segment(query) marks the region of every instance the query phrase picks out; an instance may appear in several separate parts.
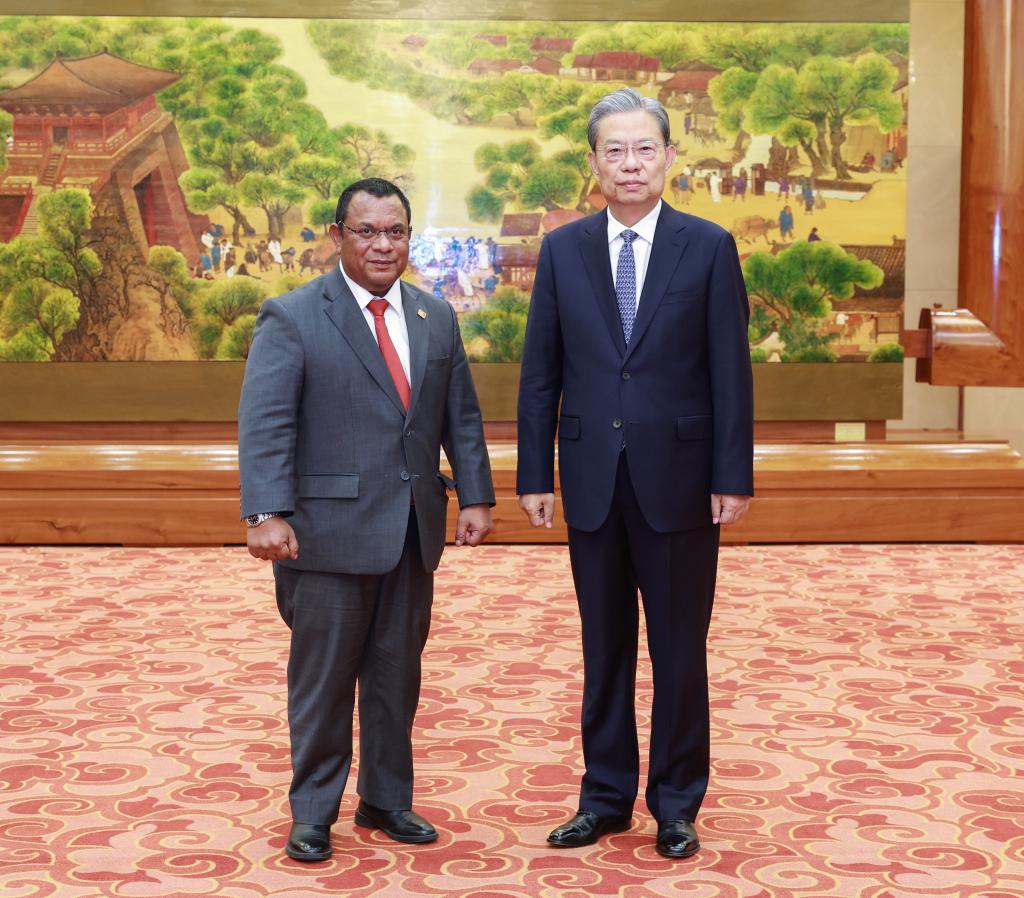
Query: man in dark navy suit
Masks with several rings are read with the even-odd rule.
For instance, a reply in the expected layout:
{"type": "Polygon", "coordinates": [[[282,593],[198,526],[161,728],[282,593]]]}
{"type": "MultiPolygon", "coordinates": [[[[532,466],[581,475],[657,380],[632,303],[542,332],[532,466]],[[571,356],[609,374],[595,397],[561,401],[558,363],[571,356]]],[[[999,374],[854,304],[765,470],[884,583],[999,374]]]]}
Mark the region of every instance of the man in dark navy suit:
{"type": "Polygon", "coordinates": [[[589,120],[590,163],[608,210],[554,230],[542,244],[525,340],[518,411],[519,436],[517,489],[521,506],[534,526],[551,526],[554,507],[554,441],[557,424],[560,478],[572,569],[581,614],[585,673],[582,724],[585,769],[577,815],[549,834],[550,844],[577,848],[629,827],[639,779],[639,756],[634,705],[639,590],[644,607],[655,685],[646,803],[658,823],[657,851],[666,857],[686,857],[700,849],[694,822],[707,788],[710,762],[706,639],[714,594],[720,526],[742,519],[753,491],[752,387],[747,332],[749,308],[735,244],[729,233],[711,222],[673,210],[661,200],[666,176],[675,161],[667,114],[661,104],[627,87],[607,95],[594,107],[589,120]]]}

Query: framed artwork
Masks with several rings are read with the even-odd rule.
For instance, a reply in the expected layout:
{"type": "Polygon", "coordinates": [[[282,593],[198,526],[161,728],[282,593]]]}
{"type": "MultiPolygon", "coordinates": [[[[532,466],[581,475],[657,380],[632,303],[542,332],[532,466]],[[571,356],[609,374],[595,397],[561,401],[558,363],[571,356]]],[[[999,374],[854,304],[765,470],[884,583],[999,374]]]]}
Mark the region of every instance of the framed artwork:
{"type": "MultiPolygon", "coordinates": [[[[73,421],[75,409],[53,409],[62,370],[109,369],[95,381],[113,384],[129,370],[174,381],[188,368],[229,365],[208,378],[230,393],[245,361],[260,303],[338,264],[327,230],[341,188],[360,177],[384,176],[404,187],[413,207],[413,230],[406,278],[454,306],[473,362],[501,366],[477,378],[508,392],[521,349],[540,240],[546,232],[604,208],[587,161],[586,119],[597,97],[626,85],[666,105],[678,154],[663,197],[677,208],[718,222],[736,238],[753,311],[749,336],[754,369],[841,366],[824,377],[898,384],[904,290],[909,28],[901,22],[722,22],[304,18],[217,18],[113,16],[13,16],[0,19],[0,371],[40,380],[51,414],[73,421]]],[[[194,414],[202,419],[212,400],[193,371],[194,414]]],[[[100,410],[88,413],[93,420],[116,420],[116,386],[100,410]]]]}

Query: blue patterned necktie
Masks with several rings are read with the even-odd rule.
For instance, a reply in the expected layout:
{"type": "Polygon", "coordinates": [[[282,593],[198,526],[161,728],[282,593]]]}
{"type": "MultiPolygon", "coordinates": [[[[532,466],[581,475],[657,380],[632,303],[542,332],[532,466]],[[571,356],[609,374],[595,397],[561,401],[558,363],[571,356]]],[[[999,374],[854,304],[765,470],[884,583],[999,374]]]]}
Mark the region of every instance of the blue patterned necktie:
{"type": "Polygon", "coordinates": [[[618,256],[615,287],[619,312],[626,344],[630,342],[636,311],[636,270],[634,254],[632,243],[639,236],[636,232],[626,229],[621,234],[623,245],[618,256]]]}

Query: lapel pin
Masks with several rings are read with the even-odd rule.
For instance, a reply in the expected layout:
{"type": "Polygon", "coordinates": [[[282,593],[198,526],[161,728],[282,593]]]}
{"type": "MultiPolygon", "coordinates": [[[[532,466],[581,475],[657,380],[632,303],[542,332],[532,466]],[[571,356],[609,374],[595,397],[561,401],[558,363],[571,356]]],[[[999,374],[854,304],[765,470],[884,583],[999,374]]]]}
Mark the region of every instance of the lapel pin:
{"type": "Polygon", "coordinates": [[[422,319],[426,319],[427,318],[427,314],[425,310],[421,308],[420,307],[417,311],[417,315],[422,319]]]}

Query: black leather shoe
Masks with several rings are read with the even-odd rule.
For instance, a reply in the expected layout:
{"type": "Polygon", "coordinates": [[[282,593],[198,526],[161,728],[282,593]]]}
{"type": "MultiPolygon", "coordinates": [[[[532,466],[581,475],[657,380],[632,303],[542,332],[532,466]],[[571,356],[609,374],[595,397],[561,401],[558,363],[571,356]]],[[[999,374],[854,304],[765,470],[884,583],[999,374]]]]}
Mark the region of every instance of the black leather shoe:
{"type": "Polygon", "coordinates": [[[630,828],[632,816],[603,817],[591,811],[579,810],[572,819],[558,827],[549,834],[547,841],[556,847],[573,848],[586,846],[594,843],[602,836],[607,833],[621,832],[630,828]]]}
{"type": "Polygon", "coordinates": [[[692,822],[684,820],[672,820],[659,822],[656,846],[657,853],[667,858],[684,858],[695,854],[700,848],[700,844],[695,826],[692,822]]]}
{"type": "Polygon", "coordinates": [[[382,830],[387,836],[398,842],[416,844],[435,841],[438,837],[438,833],[430,823],[412,810],[399,810],[393,811],[380,809],[361,801],[355,813],[355,823],[359,826],[382,830]]]}
{"type": "Polygon", "coordinates": [[[291,858],[299,861],[308,862],[324,861],[330,858],[332,854],[330,843],[330,825],[293,823],[289,835],[285,848],[286,854],[291,858]]]}

